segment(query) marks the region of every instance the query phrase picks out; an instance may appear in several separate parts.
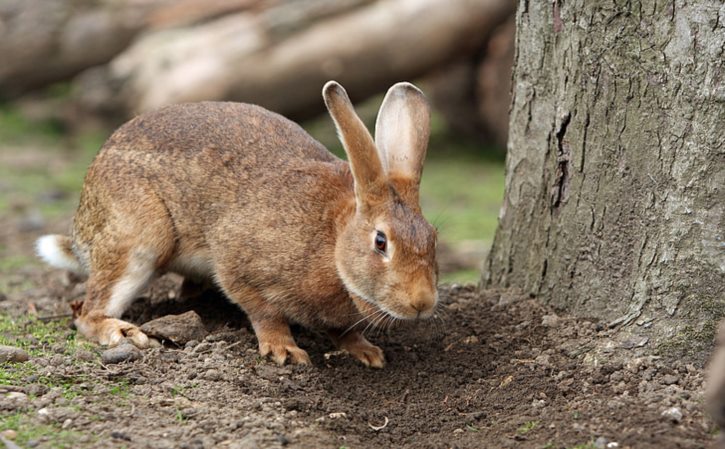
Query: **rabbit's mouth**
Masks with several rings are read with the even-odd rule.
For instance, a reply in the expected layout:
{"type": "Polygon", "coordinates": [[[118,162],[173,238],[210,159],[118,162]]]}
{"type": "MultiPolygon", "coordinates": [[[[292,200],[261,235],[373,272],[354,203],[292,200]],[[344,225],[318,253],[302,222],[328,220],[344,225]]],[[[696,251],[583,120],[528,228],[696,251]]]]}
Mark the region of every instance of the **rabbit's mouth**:
{"type": "Polygon", "coordinates": [[[394,319],[407,321],[419,319],[425,319],[429,318],[433,315],[438,302],[438,295],[435,291],[434,298],[423,301],[414,302],[409,300],[407,301],[393,301],[393,304],[389,304],[379,301],[375,301],[363,295],[351,292],[351,298],[362,316],[388,316],[394,319]]]}

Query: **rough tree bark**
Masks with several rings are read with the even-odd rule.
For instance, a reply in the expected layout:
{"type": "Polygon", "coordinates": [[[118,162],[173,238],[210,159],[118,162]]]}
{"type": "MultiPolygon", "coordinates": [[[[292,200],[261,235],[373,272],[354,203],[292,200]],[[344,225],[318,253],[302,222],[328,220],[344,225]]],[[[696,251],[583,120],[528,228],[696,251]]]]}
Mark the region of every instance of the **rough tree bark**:
{"type": "Polygon", "coordinates": [[[725,243],[723,239],[725,196],[725,7],[720,0],[580,0],[545,2],[520,0],[517,12],[517,43],[504,201],[499,226],[483,275],[483,286],[517,286],[564,310],[593,317],[622,330],[621,335],[638,335],[637,344],[648,344],[660,352],[702,358],[704,348],[710,347],[718,318],[725,314],[725,243]]]}

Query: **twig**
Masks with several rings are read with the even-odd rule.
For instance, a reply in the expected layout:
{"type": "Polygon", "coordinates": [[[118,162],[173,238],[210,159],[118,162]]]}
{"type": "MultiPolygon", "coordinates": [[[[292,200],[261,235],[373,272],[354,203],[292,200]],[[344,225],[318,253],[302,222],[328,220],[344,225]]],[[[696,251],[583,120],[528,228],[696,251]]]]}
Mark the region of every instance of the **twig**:
{"type": "Polygon", "coordinates": [[[38,317],[36,318],[40,321],[46,322],[64,318],[69,318],[73,316],[73,314],[71,313],[64,313],[62,314],[52,315],[46,316],[38,317]]]}

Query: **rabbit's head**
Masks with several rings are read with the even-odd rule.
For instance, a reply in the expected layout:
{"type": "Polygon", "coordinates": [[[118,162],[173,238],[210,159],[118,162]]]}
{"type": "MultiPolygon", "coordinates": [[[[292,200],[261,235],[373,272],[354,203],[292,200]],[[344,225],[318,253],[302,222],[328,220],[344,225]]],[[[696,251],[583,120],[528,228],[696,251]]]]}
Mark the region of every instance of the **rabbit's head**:
{"type": "Polygon", "coordinates": [[[428,223],[421,213],[418,196],[420,181],[430,130],[430,111],[428,103],[422,92],[410,83],[398,83],[389,90],[380,109],[376,124],[375,141],[357,115],[344,89],[338,83],[331,81],[323,88],[323,97],[335,124],[349,161],[354,183],[355,210],[347,220],[337,239],[335,253],[337,272],[363,314],[369,314],[370,304],[398,319],[426,318],[432,314],[438,299],[437,288],[438,269],[435,256],[437,235],[435,228],[428,223]]]}

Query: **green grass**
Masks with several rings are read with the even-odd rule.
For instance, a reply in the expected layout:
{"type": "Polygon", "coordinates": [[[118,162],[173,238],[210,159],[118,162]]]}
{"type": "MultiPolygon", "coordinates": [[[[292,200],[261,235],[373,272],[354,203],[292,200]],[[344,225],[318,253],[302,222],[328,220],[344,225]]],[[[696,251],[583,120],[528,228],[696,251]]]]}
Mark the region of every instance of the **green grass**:
{"type": "Polygon", "coordinates": [[[130,384],[127,379],[119,379],[116,383],[111,385],[108,391],[111,395],[120,397],[125,399],[129,397],[130,393],[130,384]]]}
{"type": "MultiPolygon", "coordinates": [[[[20,363],[0,363],[0,384],[20,386],[26,386],[28,377],[35,376],[36,382],[51,388],[60,388],[65,399],[71,399],[81,394],[77,385],[88,380],[82,376],[57,376],[35,364],[32,359],[39,357],[49,357],[55,354],[55,347],[60,343],[65,353],[71,355],[80,349],[92,350],[95,346],[90,343],[76,339],[76,332],[68,330],[69,320],[54,320],[47,322],[28,317],[16,318],[5,315],[0,315],[0,344],[18,347],[27,351],[31,357],[31,361],[20,363]]],[[[73,358],[74,363],[86,363],[73,358]]]]}
{"type": "Polygon", "coordinates": [[[523,424],[517,429],[517,433],[520,435],[524,435],[530,432],[535,429],[539,426],[539,421],[528,421],[523,424]]]}

